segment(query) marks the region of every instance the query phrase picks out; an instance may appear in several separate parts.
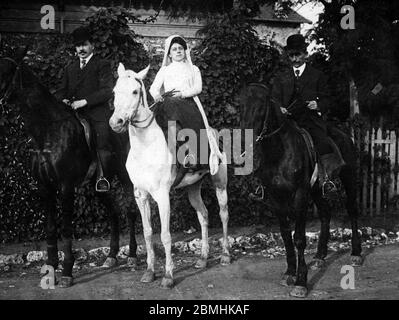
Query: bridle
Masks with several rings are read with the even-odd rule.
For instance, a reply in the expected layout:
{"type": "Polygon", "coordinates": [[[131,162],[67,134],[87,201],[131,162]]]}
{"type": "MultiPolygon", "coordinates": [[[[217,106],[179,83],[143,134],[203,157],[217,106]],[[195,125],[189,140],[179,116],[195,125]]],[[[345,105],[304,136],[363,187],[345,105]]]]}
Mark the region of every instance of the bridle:
{"type": "MultiPolygon", "coordinates": [[[[257,137],[255,141],[257,143],[261,142],[263,140],[271,137],[276,134],[282,129],[286,122],[286,118],[279,127],[275,130],[269,133],[268,132],[269,128],[268,127],[268,123],[270,115],[270,111],[271,107],[267,105],[266,112],[266,113],[263,124],[262,129],[260,133],[257,137]]],[[[248,85],[254,85],[259,86],[268,90],[268,89],[265,84],[259,83],[251,83],[248,85]]],[[[273,99],[271,99],[271,102],[273,102],[273,99]]]]}
{"type": "Polygon", "coordinates": [[[129,124],[137,128],[143,129],[149,127],[153,121],[155,117],[153,113],[153,112],[146,118],[143,120],[134,120],[138,112],[138,110],[141,104],[144,104],[143,93],[143,85],[142,80],[135,78],[136,81],[140,83],[139,100],[138,105],[135,111],[132,115],[128,120],[128,124],[129,124]],[[139,126],[138,124],[146,122],[149,118],[150,120],[147,125],[143,126],[139,126]]]}
{"type": "MultiPolygon", "coordinates": [[[[4,94],[0,99],[0,106],[7,104],[7,102],[12,92],[15,88],[15,86],[20,70],[21,65],[17,63],[14,59],[8,57],[5,57],[0,59],[11,61],[16,67],[14,74],[4,94]]],[[[20,88],[22,91],[22,79],[23,78],[19,77],[20,81],[20,88]]]]}

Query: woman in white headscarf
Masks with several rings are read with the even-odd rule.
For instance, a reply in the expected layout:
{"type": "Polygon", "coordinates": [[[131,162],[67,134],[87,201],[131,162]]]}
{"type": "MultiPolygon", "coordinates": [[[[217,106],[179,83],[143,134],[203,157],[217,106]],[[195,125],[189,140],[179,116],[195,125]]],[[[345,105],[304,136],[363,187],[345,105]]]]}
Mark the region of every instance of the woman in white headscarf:
{"type": "Polygon", "coordinates": [[[166,39],[164,56],[161,69],[159,70],[149,91],[155,101],[161,101],[163,93],[174,90],[173,98],[193,98],[201,114],[207,133],[211,151],[209,161],[210,170],[212,175],[216,174],[218,170],[219,158],[223,160],[223,156],[219,150],[215,135],[209,126],[206,115],[204,111],[201,103],[198,97],[202,90],[202,79],[200,71],[198,67],[192,64],[189,48],[186,41],[180,35],[172,35],[166,39]]]}

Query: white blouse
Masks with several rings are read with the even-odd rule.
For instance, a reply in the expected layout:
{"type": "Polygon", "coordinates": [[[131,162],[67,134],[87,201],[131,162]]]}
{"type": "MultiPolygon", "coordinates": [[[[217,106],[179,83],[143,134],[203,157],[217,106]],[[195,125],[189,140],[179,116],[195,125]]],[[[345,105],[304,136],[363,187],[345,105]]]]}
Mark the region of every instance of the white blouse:
{"type": "Polygon", "coordinates": [[[202,79],[200,71],[198,67],[194,65],[191,67],[189,63],[185,62],[172,62],[167,66],[163,66],[158,72],[151,86],[149,91],[151,95],[154,99],[158,98],[161,94],[161,88],[163,87],[164,91],[166,92],[174,89],[181,92],[182,98],[186,98],[193,97],[201,93],[202,89],[202,79]]]}

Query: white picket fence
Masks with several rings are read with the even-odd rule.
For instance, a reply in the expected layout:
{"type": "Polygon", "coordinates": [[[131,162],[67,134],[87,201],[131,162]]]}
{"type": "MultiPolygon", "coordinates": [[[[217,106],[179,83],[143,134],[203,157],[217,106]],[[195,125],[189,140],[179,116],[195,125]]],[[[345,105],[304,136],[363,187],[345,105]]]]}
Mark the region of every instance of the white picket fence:
{"type": "Polygon", "coordinates": [[[377,216],[397,206],[391,200],[398,195],[399,187],[398,171],[399,165],[399,157],[398,132],[372,128],[369,129],[363,137],[358,137],[357,145],[359,149],[365,151],[367,161],[362,161],[360,170],[361,188],[359,191],[361,211],[365,214],[372,216],[377,216]],[[381,173],[381,167],[378,163],[384,163],[384,169],[381,173]]]}

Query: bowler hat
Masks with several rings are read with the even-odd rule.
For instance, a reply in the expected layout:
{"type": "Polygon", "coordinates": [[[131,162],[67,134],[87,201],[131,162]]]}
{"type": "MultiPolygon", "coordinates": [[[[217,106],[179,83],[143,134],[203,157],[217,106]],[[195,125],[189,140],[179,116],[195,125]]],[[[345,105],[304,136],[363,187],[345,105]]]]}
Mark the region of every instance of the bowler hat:
{"type": "Polygon", "coordinates": [[[85,42],[86,40],[91,41],[92,39],[91,34],[88,28],[86,27],[79,27],[73,31],[72,35],[73,39],[73,43],[75,46],[85,42]]]}
{"type": "Polygon", "coordinates": [[[285,50],[292,50],[301,51],[305,51],[308,45],[306,44],[305,39],[301,34],[296,34],[289,36],[287,39],[287,44],[285,48],[285,50]]]}

